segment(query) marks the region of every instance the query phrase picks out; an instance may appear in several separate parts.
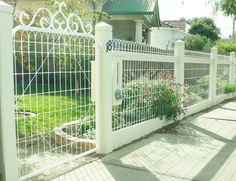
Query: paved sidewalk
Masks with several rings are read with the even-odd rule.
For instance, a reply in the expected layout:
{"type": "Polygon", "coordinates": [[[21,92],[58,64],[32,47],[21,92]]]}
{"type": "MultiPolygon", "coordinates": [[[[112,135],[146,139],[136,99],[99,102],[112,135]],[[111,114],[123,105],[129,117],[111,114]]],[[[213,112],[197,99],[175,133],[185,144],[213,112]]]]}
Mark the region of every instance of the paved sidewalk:
{"type": "Polygon", "coordinates": [[[102,180],[109,181],[160,181],[181,181],[192,180],[207,181],[211,180],[216,181],[236,181],[236,100],[223,104],[217,108],[188,118],[176,125],[172,125],[153,134],[146,138],[129,145],[106,156],[101,159],[92,162],[74,170],[58,178],[53,181],[90,181],[94,180],[98,181],[102,180]]]}

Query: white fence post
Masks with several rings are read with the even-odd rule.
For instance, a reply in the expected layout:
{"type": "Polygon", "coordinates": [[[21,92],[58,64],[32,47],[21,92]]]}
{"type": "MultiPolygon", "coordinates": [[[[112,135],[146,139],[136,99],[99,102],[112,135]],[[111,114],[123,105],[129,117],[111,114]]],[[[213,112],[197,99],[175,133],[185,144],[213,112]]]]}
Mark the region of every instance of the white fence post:
{"type": "Polygon", "coordinates": [[[14,100],[14,92],[13,69],[13,65],[12,42],[12,37],[13,17],[12,13],[14,9],[9,5],[0,1],[0,153],[1,157],[0,164],[1,174],[2,180],[9,181],[15,181],[19,180],[18,173],[16,143],[15,119],[14,100]]]}
{"type": "Polygon", "coordinates": [[[235,52],[231,52],[230,55],[230,78],[229,83],[231,84],[235,84],[235,62],[236,64],[235,59],[235,52]]]}
{"type": "MultiPolygon", "coordinates": [[[[184,83],[184,79],[185,65],[184,61],[185,53],[185,45],[183,41],[181,40],[177,40],[175,43],[175,45],[174,54],[177,59],[177,60],[174,64],[174,75],[176,79],[176,83],[183,85],[184,83]]],[[[181,92],[183,95],[184,91],[184,87],[183,86],[181,92]]],[[[182,103],[181,107],[185,106],[182,103]]],[[[181,119],[182,119],[182,117],[178,118],[181,119]]]]}
{"type": "Polygon", "coordinates": [[[210,75],[209,80],[210,85],[209,90],[209,97],[211,101],[212,99],[212,104],[215,105],[216,92],[217,88],[217,63],[218,53],[218,49],[214,47],[214,48],[211,49],[211,58],[210,75]]]}
{"type": "Polygon", "coordinates": [[[175,43],[175,50],[174,48],[175,57],[177,58],[177,62],[175,64],[175,69],[174,67],[175,72],[176,82],[182,84],[184,84],[184,57],[185,45],[183,41],[181,40],[177,40],[175,43]]]}
{"type": "Polygon", "coordinates": [[[101,23],[95,26],[95,32],[96,54],[95,60],[96,62],[96,137],[97,153],[102,154],[106,154],[112,151],[113,146],[112,143],[112,60],[111,53],[107,52],[107,48],[106,46],[109,40],[112,40],[112,27],[105,23],[101,23]]]}

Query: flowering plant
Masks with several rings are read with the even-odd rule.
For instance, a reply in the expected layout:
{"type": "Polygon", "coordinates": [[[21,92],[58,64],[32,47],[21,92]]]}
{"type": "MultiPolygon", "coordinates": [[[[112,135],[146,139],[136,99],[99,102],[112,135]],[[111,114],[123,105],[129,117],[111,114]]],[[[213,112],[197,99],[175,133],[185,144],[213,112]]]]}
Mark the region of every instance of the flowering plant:
{"type": "Polygon", "coordinates": [[[169,119],[176,121],[179,115],[185,114],[185,110],[183,105],[186,99],[186,95],[183,93],[186,85],[177,84],[172,72],[168,71],[163,72],[158,74],[157,70],[149,70],[146,74],[140,75],[138,79],[130,80],[131,81],[124,80],[124,84],[123,91],[124,98],[121,105],[115,110],[115,116],[113,120],[115,123],[112,125],[123,124],[132,124],[159,117],[161,120],[164,116],[169,119]]]}

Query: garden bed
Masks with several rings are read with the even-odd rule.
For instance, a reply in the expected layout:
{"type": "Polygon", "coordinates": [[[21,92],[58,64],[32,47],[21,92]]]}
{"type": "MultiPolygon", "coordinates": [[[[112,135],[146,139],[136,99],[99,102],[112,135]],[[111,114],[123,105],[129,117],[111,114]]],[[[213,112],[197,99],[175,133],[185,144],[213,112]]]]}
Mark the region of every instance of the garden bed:
{"type": "Polygon", "coordinates": [[[94,136],[94,130],[90,129],[92,127],[87,127],[83,125],[86,125],[80,122],[82,121],[73,121],[75,122],[66,123],[59,127],[54,128],[52,132],[52,139],[54,139],[56,144],[59,146],[65,146],[69,145],[75,150],[81,152],[83,152],[90,149],[95,147],[95,141],[93,140],[94,136]]]}

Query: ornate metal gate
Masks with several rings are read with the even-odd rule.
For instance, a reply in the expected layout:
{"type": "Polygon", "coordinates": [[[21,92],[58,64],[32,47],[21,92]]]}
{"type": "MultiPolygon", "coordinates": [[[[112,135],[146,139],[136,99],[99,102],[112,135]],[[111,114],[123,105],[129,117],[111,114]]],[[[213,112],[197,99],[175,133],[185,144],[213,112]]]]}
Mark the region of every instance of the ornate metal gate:
{"type": "Polygon", "coordinates": [[[13,29],[14,80],[15,88],[15,106],[18,156],[19,170],[21,180],[27,179],[39,174],[56,166],[77,158],[86,155],[95,151],[95,106],[91,99],[91,63],[94,59],[94,36],[91,34],[92,28],[85,27],[80,17],[75,14],[65,15],[66,4],[57,2],[58,11],[54,14],[45,8],[38,9],[30,21],[28,14],[22,12],[19,18],[19,25],[13,29]]]}

